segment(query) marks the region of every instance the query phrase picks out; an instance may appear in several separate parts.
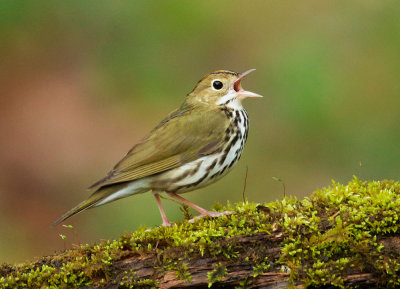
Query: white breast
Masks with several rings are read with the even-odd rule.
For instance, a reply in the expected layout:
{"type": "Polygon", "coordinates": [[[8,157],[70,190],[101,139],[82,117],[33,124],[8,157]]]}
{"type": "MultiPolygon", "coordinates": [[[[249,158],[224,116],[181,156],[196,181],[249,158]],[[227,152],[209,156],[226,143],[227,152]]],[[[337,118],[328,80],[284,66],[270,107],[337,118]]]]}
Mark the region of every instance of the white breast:
{"type": "Polygon", "coordinates": [[[242,108],[239,110],[232,110],[233,117],[232,120],[232,127],[234,130],[231,134],[230,138],[222,151],[211,155],[205,156],[157,176],[157,183],[163,184],[165,187],[157,189],[173,192],[180,193],[191,191],[208,185],[218,180],[230,171],[240,158],[247,137],[248,127],[248,117],[246,111],[242,108]]]}

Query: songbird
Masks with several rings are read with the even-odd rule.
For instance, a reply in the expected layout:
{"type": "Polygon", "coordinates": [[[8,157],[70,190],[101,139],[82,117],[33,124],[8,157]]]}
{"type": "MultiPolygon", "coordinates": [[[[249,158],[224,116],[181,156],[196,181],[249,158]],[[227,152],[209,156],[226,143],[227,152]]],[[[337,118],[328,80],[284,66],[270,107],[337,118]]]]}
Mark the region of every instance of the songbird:
{"type": "Polygon", "coordinates": [[[157,202],[164,226],[170,226],[162,205],[159,194],[164,192],[171,197],[191,207],[199,212],[201,216],[218,216],[224,213],[208,211],[194,204],[183,198],[179,194],[195,190],[213,183],[226,175],[239,160],[248,135],[249,123],[248,115],[242,104],[242,100],[249,97],[256,98],[262,95],[243,90],[241,84],[242,78],[256,69],[251,69],[239,74],[235,72],[226,70],[218,70],[203,77],[186,97],[182,105],[171,113],[154,128],[147,137],[133,147],[122,160],[118,162],[108,174],[89,188],[95,190],[88,199],[82,202],[59,218],[54,224],[55,225],[84,210],[102,205],[129,196],[152,191],[157,202]]]}

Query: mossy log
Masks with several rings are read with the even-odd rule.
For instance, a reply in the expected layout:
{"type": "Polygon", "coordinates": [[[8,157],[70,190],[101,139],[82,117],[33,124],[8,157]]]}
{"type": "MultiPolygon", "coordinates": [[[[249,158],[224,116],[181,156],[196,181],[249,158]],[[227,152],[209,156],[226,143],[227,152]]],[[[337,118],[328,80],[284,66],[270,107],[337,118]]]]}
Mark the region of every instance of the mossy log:
{"type": "Polygon", "coordinates": [[[0,288],[218,288],[283,288],[287,287],[306,288],[368,288],[372,287],[395,288],[400,286],[400,235],[398,230],[400,223],[400,183],[389,181],[363,182],[355,178],[347,185],[333,183],[331,187],[319,190],[302,200],[287,198],[272,203],[260,204],[246,202],[224,207],[216,206],[218,210],[232,210],[233,214],[217,218],[204,218],[192,223],[184,221],[169,228],[140,229],[136,232],[123,234],[118,240],[89,245],[80,245],[54,256],[44,257],[35,262],[13,266],[3,264],[0,268],[0,288]]]}

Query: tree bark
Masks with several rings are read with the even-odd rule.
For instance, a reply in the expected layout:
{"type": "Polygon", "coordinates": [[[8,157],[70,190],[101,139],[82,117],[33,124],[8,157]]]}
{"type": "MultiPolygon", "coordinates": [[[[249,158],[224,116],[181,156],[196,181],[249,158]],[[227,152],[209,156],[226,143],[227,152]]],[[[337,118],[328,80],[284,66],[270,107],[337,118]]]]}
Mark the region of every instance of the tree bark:
{"type": "MultiPolygon", "coordinates": [[[[161,273],[159,270],[159,262],[156,254],[149,254],[145,256],[133,255],[117,262],[113,266],[110,281],[101,288],[111,289],[124,288],[120,283],[125,275],[124,273],[131,270],[136,272],[135,279],[140,280],[149,279],[158,281],[158,287],[163,289],[190,288],[209,288],[209,282],[207,274],[214,269],[219,260],[212,257],[198,258],[191,260],[187,260],[187,268],[191,278],[190,282],[178,278],[176,271],[172,270],[161,273]]],[[[226,266],[227,274],[223,279],[213,284],[211,288],[233,288],[237,287],[246,288],[267,288],[272,289],[285,288],[289,286],[294,286],[294,288],[305,288],[304,283],[300,281],[293,283],[289,280],[290,274],[290,269],[283,266],[272,266],[272,269],[253,278],[254,273],[252,264],[235,264],[226,266]]],[[[235,241],[246,251],[250,250],[256,243],[258,245],[263,244],[267,247],[266,252],[272,262],[279,260],[281,256],[281,249],[280,244],[284,238],[280,231],[272,234],[261,233],[250,236],[243,236],[237,237],[235,241]]],[[[345,287],[370,288],[377,286],[377,278],[375,278],[373,273],[364,273],[361,271],[342,274],[345,287]]],[[[400,248],[400,239],[396,237],[391,237],[380,240],[396,254],[400,248]]],[[[327,285],[323,288],[334,288],[336,287],[327,285]]],[[[89,288],[98,288],[96,285],[89,288]]]]}

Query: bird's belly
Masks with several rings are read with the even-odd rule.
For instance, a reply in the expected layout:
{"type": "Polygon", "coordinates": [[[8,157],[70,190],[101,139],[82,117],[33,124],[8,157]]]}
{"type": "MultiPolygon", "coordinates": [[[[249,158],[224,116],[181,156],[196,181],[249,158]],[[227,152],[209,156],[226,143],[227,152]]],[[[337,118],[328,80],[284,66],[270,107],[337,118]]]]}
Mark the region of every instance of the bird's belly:
{"type": "Polygon", "coordinates": [[[240,158],[244,143],[242,137],[239,137],[235,143],[229,146],[229,145],[221,152],[202,157],[196,160],[156,176],[151,185],[153,190],[180,193],[184,193],[206,186],[215,182],[227,174],[237,162],[240,158]]]}
{"type": "Polygon", "coordinates": [[[228,129],[230,136],[225,145],[216,153],[201,157],[200,158],[176,168],[170,170],[150,177],[150,188],[154,191],[164,191],[178,193],[182,193],[191,191],[208,185],[218,180],[228,173],[240,158],[243,148],[247,138],[248,126],[248,121],[247,114],[244,109],[240,111],[233,111],[231,115],[235,116],[232,120],[231,127],[228,129]]]}

